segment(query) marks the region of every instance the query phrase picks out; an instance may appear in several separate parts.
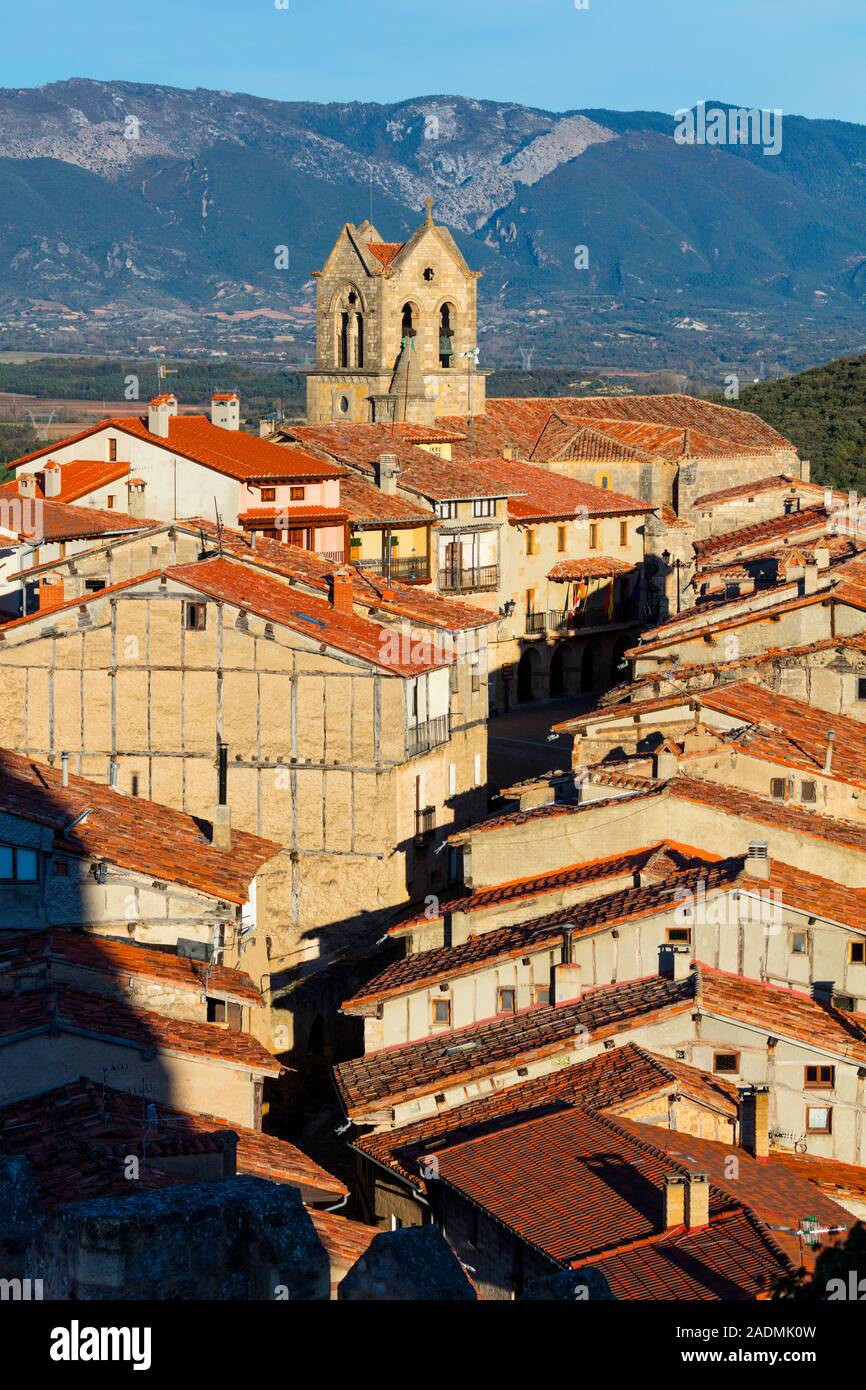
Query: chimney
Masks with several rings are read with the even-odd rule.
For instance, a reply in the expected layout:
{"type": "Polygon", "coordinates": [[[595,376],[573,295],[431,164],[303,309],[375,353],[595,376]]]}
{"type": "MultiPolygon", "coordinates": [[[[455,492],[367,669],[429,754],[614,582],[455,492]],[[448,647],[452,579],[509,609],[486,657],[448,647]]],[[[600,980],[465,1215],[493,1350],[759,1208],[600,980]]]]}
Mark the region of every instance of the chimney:
{"type": "Polygon", "coordinates": [[[19,498],[30,500],[35,500],[36,496],[36,474],[31,472],[18,475],[18,485],[17,490],[19,498]]]}
{"type": "Polygon", "coordinates": [[[345,614],[352,614],[354,597],[352,576],[348,569],[342,567],[334,571],[331,580],[331,593],[330,598],[331,604],[335,611],[345,614]]]}
{"type": "Polygon", "coordinates": [[[150,433],[161,438],[169,438],[170,418],[177,416],[177,400],[173,395],[167,394],[156,397],[150,401],[148,407],[148,429],[150,433]]]}
{"type": "Polygon", "coordinates": [[[43,474],[43,491],[46,499],[58,498],[61,491],[61,468],[55,461],[49,461],[45,466],[43,474]]]}
{"type": "Polygon", "coordinates": [[[227,803],[227,744],[220,742],[218,746],[218,802],[214,808],[212,822],[212,845],[222,850],[229,850],[231,846],[231,819],[230,808],[227,803]]]}
{"type": "Polygon", "coordinates": [[[740,1099],[740,1134],[742,1147],[759,1161],[767,1161],[769,1157],[769,1087],[761,1085],[742,1088],[739,1093],[740,1099]]]}
{"type": "Polygon", "coordinates": [[[659,948],[659,974],[665,978],[678,982],[687,979],[690,973],[692,952],[691,947],[685,944],[662,943],[659,948]]]}
{"type": "Polygon", "coordinates": [[[46,576],[39,579],[38,611],[48,611],[62,606],[65,600],[64,579],[60,576],[46,576]]]}
{"type": "Polygon", "coordinates": [[[705,1227],[709,1224],[709,1175],[705,1172],[690,1172],[685,1186],[685,1224],[689,1231],[705,1227]]]}
{"type": "Polygon", "coordinates": [[[376,480],[378,488],[383,492],[393,496],[397,490],[397,481],[401,471],[397,455],[390,453],[382,453],[376,466],[376,480]]]}
{"type": "Polygon", "coordinates": [[[145,518],[145,495],[146,483],[144,479],[136,477],[128,479],[127,486],[128,501],[127,506],[128,515],[133,518],[145,518]]]}
{"type": "Polygon", "coordinates": [[[572,927],[565,928],[562,952],[562,961],[553,967],[552,978],[552,1002],[556,1008],[580,1000],[582,991],[581,984],[581,966],[572,961],[572,927]]]}
{"type": "Polygon", "coordinates": [[[61,752],[61,784],[63,788],[68,788],[69,782],[69,766],[70,754],[66,751],[61,752]]]}
{"type": "Polygon", "coordinates": [[[212,396],[210,417],[212,425],[229,430],[238,431],[240,427],[240,401],[237,393],[229,392],[227,393],[217,393],[212,396]]]}
{"type": "Polygon", "coordinates": [[[667,1174],[664,1180],[664,1228],[668,1230],[685,1224],[685,1204],[686,1178],[680,1174],[667,1174]]]}
{"type": "Polygon", "coordinates": [[[676,754],[672,748],[665,744],[654,755],[654,777],[661,780],[667,780],[677,775],[679,768],[679,763],[676,754]]]}
{"type": "Polygon", "coordinates": [[[817,562],[814,556],[811,556],[806,559],[803,582],[803,591],[804,595],[811,595],[816,593],[818,588],[818,579],[819,571],[817,562]]]}
{"type": "Polygon", "coordinates": [[[748,845],[744,863],[745,872],[753,877],[768,880],[770,876],[770,862],[767,841],[751,841],[748,845]]]}
{"type": "Polygon", "coordinates": [[[827,736],[827,746],[823,770],[825,774],[831,773],[835,738],[835,731],[829,730],[827,736]]]}
{"type": "Polygon", "coordinates": [[[824,545],[816,545],[813,552],[815,562],[819,571],[825,570],[829,568],[830,558],[829,549],[824,545]]]}

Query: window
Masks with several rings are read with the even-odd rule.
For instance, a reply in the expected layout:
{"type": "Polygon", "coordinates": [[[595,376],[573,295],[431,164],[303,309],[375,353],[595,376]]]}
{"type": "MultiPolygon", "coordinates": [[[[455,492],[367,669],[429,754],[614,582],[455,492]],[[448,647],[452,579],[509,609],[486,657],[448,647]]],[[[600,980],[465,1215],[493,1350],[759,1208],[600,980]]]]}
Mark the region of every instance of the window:
{"type": "Polygon", "coordinates": [[[338,407],[341,414],[349,414],[350,405],[349,398],[344,395],[339,398],[338,407]]]}
{"type": "Polygon", "coordinates": [[[109,461],[113,462],[117,461],[117,439],[109,437],[108,442],[108,457],[109,461]]]}
{"type": "Polygon", "coordinates": [[[714,1073],[729,1074],[739,1073],[740,1068],[740,1057],[739,1053],[733,1052],[714,1052],[713,1067],[714,1073]]]}
{"type": "Polygon", "coordinates": [[[208,997],[207,1000],[207,1021],[215,1023],[224,1023],[226,1020],[226,1003],[224,1000],[208,997]]]}
{"type": "Polygon", "coordinates": [[[512,987],[506,987],[498,989],[498,1012],[512,1013],[515,1011],[516,999],[516,990],[512,987]]]}
{"type": "Polygon", "coordinates": [[[835,1084],[835,1067],[831,1065],[815,1065],[804,1067],[804,1087],[809,1088],[819,1088],[832,1089],[835,1084]]]}
{"type": "Polygon", "coordinates": [[[260,490],[260,500],[263,502],[274,502],[276,499],[276,487],[262,487],[260,490]]]}
{"type": "Polygon", "coordinates": [[[457,501],[442,501],[436,503],[436,514],[441,519],[456,519],[457,515],[457,501]]]}
{"type": "Polygon", "coordinates": [[[525,533],[525,555],[532,556],[536,554],[536,537],[534,529],[528,529],[525,533]]]}
{"type": "Polygon", "coordinates": [[[808,933],[804,930],[791,930],[789,934],[789,953],[792,955],[806,955],[808,952],[808,933]]]}
{"type": "Polygon", "coordinates": [[[786,786],[786,782],[784,778],[772,778],[770,785],[770,792],[772,800],[781,801],[785,801],[786,786]]]}
{"type": "Polygon", "coordinates": [[[866,963],[866,942],[862,941],[849,941],[848,950],[849,963],[856,964],[861,964],[866,963]]]}
{"type": "Polygon", "coordinates": [[[424,281],[431,284],[435,278],[435,270],[431,267],[426,267],[423,273],[424,281]]]}
{"type": "Polygon", "coordinates": [[[290,500],[295,501],[302,501],[305,497],[305,486],[294,485],[290,487],[290,500]]]}
{"type": "Polygon", "coordinates": [[[629,542],[628,529],[628,522],[620,522],[619,531],[619,542],[621,547],[627,546],[629,542]]]}
{"type": "Polygon", "coordinates": [[[598,549],[599,543],[599,528],[598,523],[590,523],[589,530],[589,549],[598,549]]]}
{"type": "Polygon", "coordinates": [[[567,527],[561,524],[557,529],[557,550],[559,554],[565,552],[567,543],[567,527]]]}
{"type": "Polygon", "coordinates": [[[543,985],[534,985],[532,993],[533,1003],[537,1005],[549,1005],[551,1001],[549,984],[543,985]]]}
{"type": "Polygon", "coordinates": [[[792,498],[786,498],[784,502],[784,514],[793,514],[800,511],[800,501],[799,497],[794,497],[792,498]]]}
{"type": "Polygon", "coordinates": [[[435,1025],[446,1025],[450,1026],[451,1020],[451,1003],[450,999],[444,998],[438,998],[433,1000],[432,1009],[432,1020],[435,1025]]]}
{"type": "Polygon", "coordinates": [[[106,587],[104,580],[92,579],[85,580],[85,592],[90,593],[98,592],[106,587]]]}
{"type": "Polygon", "coordinates": [[[866,700],[866,677],[858,677],[858,700],[866,700]]]}
{"type": "Polygon", "coordinates": [[[605,474],[600,474],[596,480],[596,485],[603,490],[608,490],[610,485],[609,475],[605,474]]]}
{"type": "Polygon", "coordinates": [[[456,764],[450,762],[449,767],[449,796],[455,796],[457,789],[456,764]]]}
{"type": "Polygon", "coordinates": [[[801,799],[804,804],[809,804],[813,805],[817,803],[817,783],[814,781],[803,781],[801,784],[801,799]]]}
{"type": "Polygon", "coordinates": [[[140,789],[140,777],[138,773],[132,773],[130,783],[130,794],[134,797],[138,797],[140,789]]]}
{"type": "Polygon", "coordinates": [[[478,694],[481,685],[480,670],[479,664],[477,658],[472,660],[471,669],[471,691],[478,694]]]}
{"type": "Polygon", "coordinates": [[[667,942],[671,944],[691,944],[692,936],[690,927],[677,927],[675,928],[668,928],[666,936],[667,942]]]}
{"type": "Polygon", "coordinates": [[[474,499],[473,506],[473,515],[476,517],[487,517],[495,515],[495,499],[491,498],[474,499]]]}
{"type": "Polygon", "coordinates": [[[0,845],[0,881],[7,882],[35,882],[38,877],[38,862],[36,852],[32,850],[0,845]]]}
{"type": "Polygon", "coordinates": [[[206,627],[207,604],[197,602],[186,602],[185,607],[185,628],[190,631],[204,631],[206,627]]]}
{"type": "Polygon", "coordinates": [[[67,877],[69,872],[69,865],[67,860],[55,858],[52,863],[52,872],[54,876],[58,876],[67,877]]]}
{"type": "Polygon", "coordinates": [[[115,495],[108,495],[106,498],[106,505],[107,509],[114,509],[115,505],[115,495]]]}
{"type": "Polygon", "coordinates": [[[808,1106],[806,1112],[806,1128],[808,1133],[823,1134],[830,1134],[832,1130],[832,1109],[827,1107],[808,1106]]]}

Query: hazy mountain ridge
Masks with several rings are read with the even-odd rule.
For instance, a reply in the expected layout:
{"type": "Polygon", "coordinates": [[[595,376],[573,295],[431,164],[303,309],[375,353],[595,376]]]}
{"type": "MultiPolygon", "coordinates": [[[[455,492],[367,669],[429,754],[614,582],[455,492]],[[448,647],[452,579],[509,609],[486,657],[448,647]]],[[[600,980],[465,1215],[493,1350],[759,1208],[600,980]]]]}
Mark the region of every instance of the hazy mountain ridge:
{"type": "Polygon", "coordinates": [[[780,356],[796,308],[816,360],[866,340],[866,127],[788,116],[781,154],[770,158],[754,147],[681,146],[673,141],[674,117],[663,113],[586,111],[551,113],[518,105],[439,95],[389,105],[285,103],[239,94],[75,79],[40,89],[0,90],[0,306],[29,318],[57,304],[90,317],[98,309],[172,316],[268,312],[286,316],[292,336],[303,337],[311,303],[310,271],[321,263],[341,223],[369,215],[371,187],[376,225],[387,239],[402,239],[414,228],[428,191],[437,195],[437,217],[451,226],[472,263],[485,271],[481,294],[490,344],[500,356],[531,303],[543,305],[549,317],[537,345],[549,360],[576,360],[574,334],[594,332],[605,356],[641,355],[628,336],[649,335],[666,358],[695,351],[698,333],[710,335],[699,347],[723,359],[766,337],[766,353],[780,356]],[[290,248],[288,273],[273,264],[278,245],[290,248]],[[589,269],[574,268],[577,245],[588,246],[589,269]],[[703,308],[711,311],[708,323],[694,327],[703,308]]]}

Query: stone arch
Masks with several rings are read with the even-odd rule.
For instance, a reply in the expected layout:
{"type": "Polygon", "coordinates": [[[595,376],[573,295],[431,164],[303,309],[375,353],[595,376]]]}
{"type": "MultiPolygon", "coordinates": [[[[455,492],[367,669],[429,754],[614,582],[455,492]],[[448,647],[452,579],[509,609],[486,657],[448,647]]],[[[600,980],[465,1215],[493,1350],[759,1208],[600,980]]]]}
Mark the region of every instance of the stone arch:
{"type": "Polygon", "coordinates": [[[417,337],[420,331],[421,312],[419,304],[412,300],[406,300],[401,309],[401,325],[400,334],[401,346],[405,339],[417,337]]]}
{"type": "Polygon", "coordinates": [[[457,365],[456,341],[459,311],[453,300],[445,299],[439,305],[437,311],[438,357],[440,368],[451,368],[457,365]]]}
{"type": "Polygon", "coordinates": [[[523,652],[520,658],[517,669],[517,686],[516,697],[518,703],[526,703],[538,698],[540,693],[539,688],[542,671],[542,663],[537,650],[533,647],[527,647],[523,652]]]}
{"type": "Polygon", "coordinates": [[[582,687],[581,676],[581,665],[576,648],[572,642],[565,641],[558,644],[553,651],[550,663],[549,695],[551,699],[578,693],[582,687]]]}
{"type": "Polygon", "coordinates": [[[364,298],[357,286],[352,283],[345,283],[332,297],[330,315],[333,338],[333,360],[338,367],[344,369],[363,368],[365,364],[366,346],[366,306],[364,298]]]}

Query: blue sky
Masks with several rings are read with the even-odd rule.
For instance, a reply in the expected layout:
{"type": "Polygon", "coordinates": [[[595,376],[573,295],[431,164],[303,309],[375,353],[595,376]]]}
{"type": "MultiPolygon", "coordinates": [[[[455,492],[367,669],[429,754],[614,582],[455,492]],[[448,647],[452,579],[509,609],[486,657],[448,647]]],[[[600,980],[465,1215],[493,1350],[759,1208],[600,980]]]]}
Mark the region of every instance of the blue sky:
{"type": "Polygon", "coordinates": [[[10,0],[4,7],[0,86],[24,87],[75,76],[243,91],[286,100],[393,100],[442,93],[517,101],[554,110],[595,107],[673,111],[705,97],[780,109],[790,113],[866,122],[866,3],[862,0],[588,0],[589,9],[576,9],[575,0],[286,0],[213,0],[10,0]]]}

